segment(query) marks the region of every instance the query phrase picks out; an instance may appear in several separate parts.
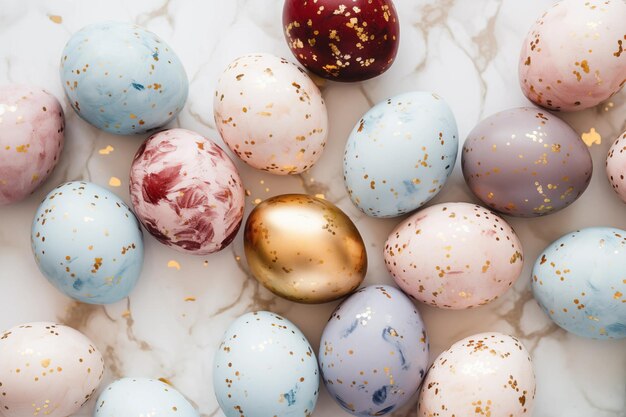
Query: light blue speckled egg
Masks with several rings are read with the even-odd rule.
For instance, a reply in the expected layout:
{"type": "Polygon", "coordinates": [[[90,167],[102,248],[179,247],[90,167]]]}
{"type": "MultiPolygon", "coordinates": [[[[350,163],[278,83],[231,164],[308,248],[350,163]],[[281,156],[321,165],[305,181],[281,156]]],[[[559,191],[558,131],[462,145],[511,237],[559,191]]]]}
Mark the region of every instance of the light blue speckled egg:
{"type": "Polygon", "coordinates": [[[609,227],[593,227],[572,232],[562,237],[546,248],[536,261],[533,271],[532,287],[535,298],[543,309],[556,324],[568,331],[583,337],[598,339],[615,339],[626,338],[626,231],[609,227]]]}
{"type": "Polygon", "coordinates": [[[68,296],[85,303],[96,304],[107,304],[115,302],[127,296],[136,284],[142,268],[143,260],[143,242],[139,223],[131,211],[118,196],[107,190],[92,183],[75,181],[60,185],[48,194],[38,208],[32,225],[31,238],[32,250],[40,270],[53,285],[68,296]]]}
{"type": "Polygon", "coordinates": [[[61,80],[70,104],[81,118],[101,129],[116,134],[132,134],[153,131],[174,119],[184,106],[188,92],[188,80],[182,64],[172,49],[155,34],[134,24],[117,22],[106,22],[86,26],[71,37],[64,48],[60,70],[61,80]]]}
{"type": "Polygon", "coordinates": [[[320,344],[319,359],[322,378],[331,396],[347,411],[355,415],[376,416],[387,414],[407,403],[418,389],[427,369],[429,347],[424,324],[412,301],[398,289],[389,286],[373,285],[359,290],[339,305],[332,315],[324,330],[320,344]]]}
{"type": "Polygon", "coordinates": [[[379,103],[368,111],[352,130],[346,145],[344,159],[344,179],[347,190],[353,203],[366,214],[375,217],[396,217],[419,208],[435,196],[443,187],[455,164],[458,147],[458,132],[454,116],[446,103],[435,94],[426,92],[408,92],[379,103]]]}
{"type": "Polygon", "coordinates": [[[199,417],[199,414],[183,395],[171,386],[158,380],[143,378],[123,378],[112,383],[105,388],[97,400],[93,416],[98,417],[189,417],[199,417]]]}
{"type": "Polygon", "coordinates": [[[269,417],[273,416],[290,417],[304,417],[312,414],[318,397],[319,381],[317,360],[307,339],[295,325],[286,319],[271,312],[261,311],[245,314],[234,321],[225,334],[214,359],[213,378],[215,394],[223,413],[228,417],[269,417]]]}

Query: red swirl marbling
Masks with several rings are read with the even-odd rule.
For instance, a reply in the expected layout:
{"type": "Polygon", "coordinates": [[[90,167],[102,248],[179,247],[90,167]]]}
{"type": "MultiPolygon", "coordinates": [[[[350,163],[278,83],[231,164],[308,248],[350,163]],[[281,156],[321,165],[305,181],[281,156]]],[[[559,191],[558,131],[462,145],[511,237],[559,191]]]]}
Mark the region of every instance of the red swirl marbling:
{"type": "Polygon", "coordinates": [[[234,238],[242,222],[244,207],[244,190],[238,171],[226,153],[215,143],[195,132],[183,129],[170,129],[155,134],[148,138],[135,155],[130,174],[130,190],[132,203],[137,216],[148,231],[161,242],[180,251],[201,255],[216,252],[227,246],[234,238]]]}

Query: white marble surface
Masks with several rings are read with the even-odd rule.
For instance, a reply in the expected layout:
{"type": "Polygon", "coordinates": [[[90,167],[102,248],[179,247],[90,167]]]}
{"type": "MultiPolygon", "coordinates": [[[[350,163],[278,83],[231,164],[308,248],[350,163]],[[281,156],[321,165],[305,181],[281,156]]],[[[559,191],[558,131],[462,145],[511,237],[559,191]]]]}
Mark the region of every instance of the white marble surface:
{"type": "MultiPolygon", "coordinates": [[[[199,407],[203,416],[220,416],[211,381],[212,356],[225,329],[234,318],[252,309],[272,309],[297,323],[316,348],[323,326],[336,303],[314,306],[297,305],[274,297],[247,274],[240,235],[224,252],[202,258],[181,255],[159,244],[146,233],[146,260],[141,281],[129,299],[107,307],[78,304],[61,295],[39,274],[29,248],[30,221],[41,198],[57,184],[68,180],[85,179],[107,186],[112,175],[121,179],[122,187],[109,187],[128,202],[128,170],[133,155],[144,137],[117,137],[98,131],[84,122],[64,103],[67,121],[66,150],[52,178],[30,198],[19,204],[0,208],[0,329],[35,320],[57,320],[85,332],[106,356],[106,382],[121,376],[165,377],[199,407]],[[98,152],[109,145],[115,149],[106,156],[98,152]],[[168,261],[176,261],[179,268],[168,267],[168,261]]],[[[439,0],[396,0],[401,23],[401,44],[397,62],[385,75],[364,83],[345,85],[327,82],[322,87],[330,115],[330,142],[319,163],[307,174],[285,178],[258,172],[239,164],[247,190],[247,213],[257,200],[288,191],[323,194],[353,217],[366,242],[370,261],[366,283],[392,283],[382,261],[383,240],[398,220],[380,220],[364,217],[349,202],[340,176],[343,145],[352,126],[373,103],[397,93],[413,89],[432,90],[445,98],[455,112],[462,140],[481,118],[505,108],[527,104],[517,84],[517,60],[522,39],[533,21],[553,1],[439,0]]],[[[537,219],[509,219],[524,244],[526,263],[524,273],[513,289],[495,303],[469,311],[442,311],[419,305],[430,335],[432,358],[460,338],[482,331],[499,330],[519,336],[532,353],[538,382],[534,417],[626,417],[626,341],[591,341],[564,333],[545,317],[529,292],[529,271],[536,256],[546,245],[571,229],[602,224],[626,229],[626,207],[612,192],[604,174],[604,158],[611,141],[626,128],[626,90],[599,107],[563,117],[580,133],[595,128],[603,142],[592,147],[595,171],[589,189],[574,205],[554,215],[537,219]]],[[[213,91],[219,74],[229,61],[243,53],[265,51],[292,58],[281,33],[281,0],[73,0],[0,0],[0,83],[15,82],[38,84],[63,99],[58,73],[59,55],[69,36],[84,25],[106,19],[133,21],[158,33],[178,52],[190,78],[190,99],[174,125],[192,129],[219,141],[212,115],[213,91]]],[[[473,201],[457,165],[452,177],[435,201],[473,201]]],[[[346,416],[323,389],[314,417],[346,416]]],[[[415,416],[415,404],[392,415],[415,416]]],[[[93,399],[77,415],[91,415],[93,399]]]]}

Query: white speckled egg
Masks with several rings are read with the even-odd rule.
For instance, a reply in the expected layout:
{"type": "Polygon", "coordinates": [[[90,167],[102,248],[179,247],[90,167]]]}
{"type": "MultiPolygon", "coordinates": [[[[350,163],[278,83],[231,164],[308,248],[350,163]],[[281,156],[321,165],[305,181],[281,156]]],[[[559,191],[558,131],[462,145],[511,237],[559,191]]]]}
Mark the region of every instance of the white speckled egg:
{"type": "Polygon", "coordinates": [[[617,138],[609,150],[606,161],[606,172],[611,185],[615,191],[624,202],[626,202],[626,132],[625,132],[617,138]]]}
{"type": "Polygon", "coordinates": [[[346,145],[344,157],[344,179],[347,190],[353,203],[366,214],[375,217],[396,217],[419,208],[435,196],[443,187],[455,164],[458,148],[458,132],[454,116],[446,103],[435,94],[424,92],[410,92],[398,95],[380,103],[369,110],[356,125],[350,135],[346,145]]]}
{"type": "Polygon", "coordinates": [[[265,417],[270,416],[293,417],[309,416],[313,413],[318,395],[319,381],[317,360],[307,339],[294,324],[282,317],[270,312],[261,311],[245,314],[233,322],[226,332],[214,359],[213,376],[214,390],[219,404],[226,417],[265,417]]]}
{"type": "Polygon", "coordinates": [[[591,227],[569,233],[549,245],[538,258],[533,269],[532,287],[535,299],[555,323],[566,330],[583,337],[598,339],[615,339],[626,338],[626,231],[609,227],[591,227]]]}
{"type": "Polygon", "coordinates": [[[62,417],[75,414],[99,386],[104,370],[103,357],[87,337],[72,328],[59,324],[44,322],[35,322],[17,326],[0,333],[0,415],[7,417],[41,416],[62,417]]]}
{"type": "Polygon", "coordinates": [[[103,188],[92,183],[75,181],[60,185],[49,193],[38,208],[33,221],[31,235],[31,247],[40,270],[54,286],[68,296],[85,303],[98,304],[107,304],[115,302],[127,296],[134,287],[139,277],[143,262],[143,241],[139,223],[131,211],[118,196],[103,188]]]}
{"type": "Polygon", "coordinates": [[[484,207],[468,203],[445,203],[431,206],[412,215],[393,230],[387,239],[384,251],[385,264],[396,282],[406,293],[420,301],[440,308],[459,309],[474,307],[486,304],[503,294],[519,278],[523,265],[522,246],[513,229],[501,218],[484,207]]]}
{"type": "Polygon", "coordinates": [[[268,54],[255,54],[241,57],[233,61],[224,72],[219,79],[214,99],[214,115],[216,124],[222,137],[231,150],[252,167],[280,175],[300,173],[310,168],[319,158],[325,146],[328,133],[327,110],[319,89],[300,67],[284,59],[268,54]]]}
{"type": "Polygon", "coordinates": [[[326,326],[320,342],[319,361],[323,380],[330,394],[346,411],[359,416],[378,416],[386,414],[406,404],[417,390],[428,366],[428,342],[423,322],[412,301],[399,290],[390,286],[373,285],[359,290],[337,307],[326,326]]]}
{"type": "Polygon", "coordinates": [[[182,394],[171,386],[158,380],[143,378],[122,378],[112,383],[106,387],[98,398],[93,417],[139,417],[143,416],[150,417],[199,417],[198,413],[182,394]]]}
{"type": "Polygon", "coordinates": [[[38,187],[50,174],[58,162],[64,142],[64,118],[62,109],[57,99],[46,91],[36,87],[20,85],[9,85],[0,87],[0,205],[12,203],[24,199],[38,187]]]}
{"type": "Polygon", "coordinates": [[[458,341],[437,357],[427,374],[421,389],[418,402],[418,417],[458,417],[481,416],[504,417],[531,417],[535,394],[535,380],[531,358],[523,344],[515,337],[499,333],[489,332],[474,335],[458,341]]]}

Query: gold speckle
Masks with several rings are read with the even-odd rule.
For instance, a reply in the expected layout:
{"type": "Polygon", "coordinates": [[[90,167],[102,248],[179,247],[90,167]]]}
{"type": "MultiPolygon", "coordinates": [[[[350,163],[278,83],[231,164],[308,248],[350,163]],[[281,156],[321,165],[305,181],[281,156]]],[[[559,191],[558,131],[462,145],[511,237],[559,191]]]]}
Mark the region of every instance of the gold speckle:
{"type": "Polygon", "coordinates": [[[176,268],[174,269],[180,270],[181,268],[180,264],[175,260],[171,260],[167,262],[167,267],[172,268],[176,268]]]}
{"type": "Polygon", "coordinates": [[[119,178],[115,177],[111,177],[109,180],[109,186],[116,187],[122,186],[121,185],[121,181],[119,178]]]}
{"type": "Polygon", "coordinates": [[[100,155],[106,155],[110,154],[114,150],[113,146],[109,145],[105,146],[107,147],[101,149],[98,151],[100,155]]]}
{"type": "Polygon", "coordinates": [[[590,147],[594,144],[601,144],[601,135],[592,127],[589,132],[583,132],[581,136],[581,137],[584,143],[589,147],[590,147]]]}
{"type": "Polygon", "coordinates": [[[48,15],[49,20],[56,24],[60,24],[64,21],[63,20],[62,16],[58,15],[48,15]]]}
{"type": "Polygon", "coordinates": [[[196,300],[196,298],[192,296],[189,296],[184,299],[185,302],[195,302],[196,300]]]}
{"type": "Polygon", "coordinates": [[[624,295],[621,292],[617,291],[614,294],[613,298],[615,299],[619,299],[624,295]]]}
{"type": "Polygon", "coordinates": [[[40,362],[42,367],[47,368],[50,364],[51,363],[51,359],[47,358],[49,359],[44,359],[40,362]]]}

